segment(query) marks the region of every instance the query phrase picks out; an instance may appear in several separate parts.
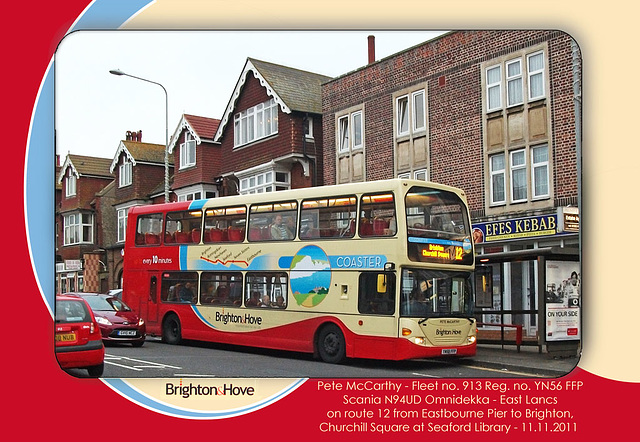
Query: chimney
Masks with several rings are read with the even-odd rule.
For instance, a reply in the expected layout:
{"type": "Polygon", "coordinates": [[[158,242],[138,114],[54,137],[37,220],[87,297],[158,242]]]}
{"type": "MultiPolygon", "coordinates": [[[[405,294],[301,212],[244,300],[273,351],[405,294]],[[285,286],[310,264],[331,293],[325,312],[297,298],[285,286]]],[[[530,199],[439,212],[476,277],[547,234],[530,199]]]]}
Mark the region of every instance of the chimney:
{"type": "Polygon", "coordinates": [[[373,35],[369,35],[368,38],[368,64],[371,64],[375,62],[375,38],[373,35]]]}
{"type": "Polygon", "coordinates": [[[136,140],[140,142],[142,141],[142,130],[139,130],[137,133],[137,135],[136,140]]]}
{"type": "Polygon", "coordinates": [[[127,131],[126,134],[126,141],[131,141],[131,131],[127,131]]]}

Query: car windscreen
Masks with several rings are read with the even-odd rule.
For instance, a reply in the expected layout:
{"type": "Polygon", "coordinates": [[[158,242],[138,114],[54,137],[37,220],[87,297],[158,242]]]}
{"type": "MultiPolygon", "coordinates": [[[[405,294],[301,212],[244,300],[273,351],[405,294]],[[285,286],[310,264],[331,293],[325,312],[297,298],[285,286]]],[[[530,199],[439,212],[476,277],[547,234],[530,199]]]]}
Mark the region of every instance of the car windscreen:
{"type": "Polygon", "coordinates": [[[86,296],[85,298],[93,311],[130,311],[130,308],[122,301],[116,298],[112,297],[90,296],[86,296]]]}

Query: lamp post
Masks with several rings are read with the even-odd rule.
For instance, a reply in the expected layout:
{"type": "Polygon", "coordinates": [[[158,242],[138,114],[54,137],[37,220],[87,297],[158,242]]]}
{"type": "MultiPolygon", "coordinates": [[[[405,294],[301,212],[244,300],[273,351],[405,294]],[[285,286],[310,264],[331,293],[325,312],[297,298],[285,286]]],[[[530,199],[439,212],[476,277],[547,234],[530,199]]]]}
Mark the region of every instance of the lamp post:
{"type": "Polygon", "coordinates": [[[118,76],[126,76],[160,86],[165,94],[165,138],[164,161],[164,195],[165,203],[169,203],[169,178],[168,141],[168,95],[166,89],[162,84],[143,78],[128,74],[118,69],[108,71],[112,74],[118,76]]]}

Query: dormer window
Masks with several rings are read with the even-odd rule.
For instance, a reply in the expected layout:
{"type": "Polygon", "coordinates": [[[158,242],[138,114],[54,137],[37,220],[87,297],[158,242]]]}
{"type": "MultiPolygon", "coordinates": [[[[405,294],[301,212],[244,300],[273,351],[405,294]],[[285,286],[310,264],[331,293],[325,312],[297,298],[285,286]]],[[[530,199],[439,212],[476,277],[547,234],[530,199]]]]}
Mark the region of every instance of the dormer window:
{"type": "Polygon", "coordinates": [[[66,197],[74,197],[76,194],[76,177],[72,169],[70,168],[69,168],[66,179],[66,197]]]}
{"type": "Polygon", "coordinates": [[[196,142],[193,138],[192,134],[186,131],[185,136],[185,142],[180,145],[180,169],[190,167],[196,165],[196,142]]]}
{"type": "Polygon", "coordinates": [[[125,158],[122,163],[119,167],[119,187],[124,187],[128,186],[132,184],[132,163],[125,158]]]}

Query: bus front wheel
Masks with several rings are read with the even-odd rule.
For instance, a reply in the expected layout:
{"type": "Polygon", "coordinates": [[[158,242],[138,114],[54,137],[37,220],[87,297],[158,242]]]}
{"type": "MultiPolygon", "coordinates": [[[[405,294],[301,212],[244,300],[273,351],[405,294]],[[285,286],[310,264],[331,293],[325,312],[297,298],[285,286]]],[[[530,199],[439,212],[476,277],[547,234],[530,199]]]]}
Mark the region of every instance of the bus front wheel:
{"type": "Polygon", "coordinates": [[[317,347],[319,356],[324,362],[337,364],[343,362],[346,356],[345,339],[339,327],[334,324],[328,324],[321,329],[318,335],[317,347]]]}
{"type": "Polygon", "coordinates": [[[176,314],[170,314],[165,320],[163,324],[162,333],[162,337],[163,341],[169,344],[176,345],[180,343],[182,339],[181,334],[181,327],[180,322],[176,314]]]}

